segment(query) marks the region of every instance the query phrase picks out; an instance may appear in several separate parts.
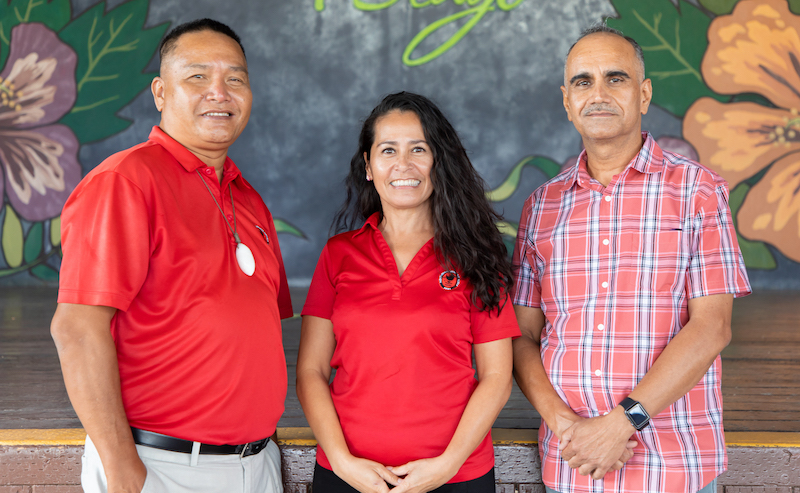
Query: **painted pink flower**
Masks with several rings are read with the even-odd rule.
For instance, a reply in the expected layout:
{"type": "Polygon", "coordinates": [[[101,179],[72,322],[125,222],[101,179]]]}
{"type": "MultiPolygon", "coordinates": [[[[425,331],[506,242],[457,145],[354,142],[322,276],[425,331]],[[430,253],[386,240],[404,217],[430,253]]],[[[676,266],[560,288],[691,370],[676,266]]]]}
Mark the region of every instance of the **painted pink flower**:
{"type": "Polygon", "coordinates": [[[78,159],[79,142],[70,128],[55,123],[71,109],[77,97],[75,75],[77,56],[73,49],[59,39],[53,31],[38,23],[16,25],[12,30],[9,55],[5,66],[0,74],[0,164],[2,168],[0,175],[0,185],[15,211],[22,217],[31,221],[40,221],[58,216],[67,198],[81,178],[81,168],[78,159]]]}

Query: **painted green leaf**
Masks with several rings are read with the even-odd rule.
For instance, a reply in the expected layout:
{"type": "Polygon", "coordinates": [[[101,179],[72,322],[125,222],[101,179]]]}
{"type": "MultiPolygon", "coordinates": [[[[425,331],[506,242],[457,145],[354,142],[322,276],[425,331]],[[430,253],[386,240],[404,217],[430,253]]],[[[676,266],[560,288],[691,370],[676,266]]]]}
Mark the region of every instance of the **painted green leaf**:
{"type": "Polygon", "coordinates": [[[788,2],[790,11],[795,14],[800,15],[800,0],[789,0],[788,2]]]}
{"type": "MultiPolygon", "coordinates": [[[[738,234],[737,228],[737,236],[739,244],[745,263],[748,268],[763,269],[768,270],[775,269],[777,265],[775,258],[764,242],[748,240],[738,234]]],[[[751,187],[747,183],[741,183],[730,193],[729,204],[735,226],[737,223],[737,215],[747,193],[751,187]]]]}
{"type": "Polygon", "coordinates": [[[130,0],[104,14],[105,2],[99,3],[68,24],[60,33],[60,38],[74,48],[79,58],[76,73],[78,95],[74,108],[60,121],[72,128],[81,143],[97,141],[122,131],[133,122],[117,116],[117,112],[148,86],[156,73],[142,73],[152,58],[165,31],[168,27],[167,23],[148,29],[143,29],[147,16],[148,0],[130,0]]]}
{"type": "Polygon", "coordinates": [[[711,12],[717,15],[729,14],[733,9],[738,0],[700,0],[699,3],[711,12]]]}
{"type": "Polygon", "coordinates": [[[3,252],[7,265],[12,268],[17,267],[22,264],[23,258],[23,230],[22,225],[16,213],[10,205],[6,205],[2,231],[2,244],[3,252]]]}
{"type": "Polygon", "coordinates": [[[511,237],[516,238],[518,229],[519,227],[518,223],[503,221],[495,223],[498,229],[502,235],[511,237]]]}
{"type": "Polygon", "coordinates": [[[646,74],[653,82],[653,103],[679,117],[683,116],[690,105],[699,98],[705,96],[712,97],[721,101],[726,99],[707,88],[700,72],[700,65],[707,46],[707,32],[710,22],[710,18],[698,8],[684,0],[679,0],[680,11],[670,0],[611,0],[619,15],[617,19],[608,19],[608,25],[620,30],[637,41],[643,49],[646,63],[646,74]]]}
{"type": "Polygon", "coordinates": [[[297,237],[306,238],[303,232],[295,226],[288,222],[284,220],[280,219],[274,219],[274,223],[275,227],[277,233],[288,233],[297,237]]]}
{"type": "Polygon", "coordinates": [[[39,222],[33,224],[29,231],[24,243],[23,258],[25,263],[29,263],[37,259],[41,255],[43,244],[43,223],[39,222]]]}
{"type": "Polygon", "coordinates": [[[59,246],[61,243],[61,217],[59,216],[50,220],[50,239],[51,245],[55,246],[59,246]]]}
{"type": "Polygon", "coordinates": [[[12,28],[18,24],[26,22],[39,22],[56,32],[62,29],[69,21],[71,17],[71,7],[70,0],[13,0],[9,1],[0,1],[0,61],[0,66],[4,65],[9,51],[9,46],[12,28]]]}
{"type": "Polygon", "coordinates": [[[30,269],[31,274],[35,276],[36,278],[47,281],[57,281],[59,277],[58,271],[46,264],[40,264],[30,269]]]}
{"type": "Polygon", "coordinates": [[[511,171],[504,181],[496,188],[486,192],[486,196],[489,201],[498,202],[506,200],[513,195],[519,186],[521,178],[522,169],[527,166],[532,166],[541,170],[549,180],[560,172],[560,165],[552,160],[548,158],[540,156],[530,156],[523,159],[513,167],[511,171]]]}

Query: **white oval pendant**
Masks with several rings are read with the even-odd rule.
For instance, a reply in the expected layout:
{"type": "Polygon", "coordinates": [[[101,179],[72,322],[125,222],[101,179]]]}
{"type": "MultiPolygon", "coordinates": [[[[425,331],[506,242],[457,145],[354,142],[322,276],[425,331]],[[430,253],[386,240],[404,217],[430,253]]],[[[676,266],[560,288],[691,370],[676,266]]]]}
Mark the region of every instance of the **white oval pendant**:
{"type": "Polygon", "coordinates": [[[255,270],[255,261],[251,250],[243,243],[238,243],[236,250],[236,258],[239,266],[243,273],[244,273],[248,276],[252,276],[255,270]]]}

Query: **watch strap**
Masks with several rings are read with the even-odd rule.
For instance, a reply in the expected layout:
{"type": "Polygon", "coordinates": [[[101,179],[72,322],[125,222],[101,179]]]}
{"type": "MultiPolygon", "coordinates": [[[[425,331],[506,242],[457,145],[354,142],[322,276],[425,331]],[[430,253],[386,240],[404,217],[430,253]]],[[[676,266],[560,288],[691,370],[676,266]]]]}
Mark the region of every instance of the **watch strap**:
{"type": "Polygon", "coordinates": [[[638,403],[639,402],[629,397],[625,397],[619,404],[623,407],[625,411],[629,411],[632,407],[638,403]]]}

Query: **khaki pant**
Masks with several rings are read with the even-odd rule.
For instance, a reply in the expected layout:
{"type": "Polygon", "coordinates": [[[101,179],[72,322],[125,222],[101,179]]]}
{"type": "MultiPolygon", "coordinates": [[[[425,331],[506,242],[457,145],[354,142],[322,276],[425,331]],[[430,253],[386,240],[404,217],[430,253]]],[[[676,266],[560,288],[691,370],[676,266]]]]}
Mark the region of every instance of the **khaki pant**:
{"type": "MultiPolygon", "coordinates": [[[[166,451],[140,445],[136,446],[140,457],[147,469],[147,474],[142,493],[279,493],[283,493],[280,452],[274,441],[270,441],[267,447],[258,454],[242,458],[237,455],[199,455],[195,457],[197,465],[192,465],[192,454],[166,451]]],[[[82,463],[81,483],[85,493],[107,493],[107,488],[105,473],[95,446],[87,435],[82,463]]]]}

